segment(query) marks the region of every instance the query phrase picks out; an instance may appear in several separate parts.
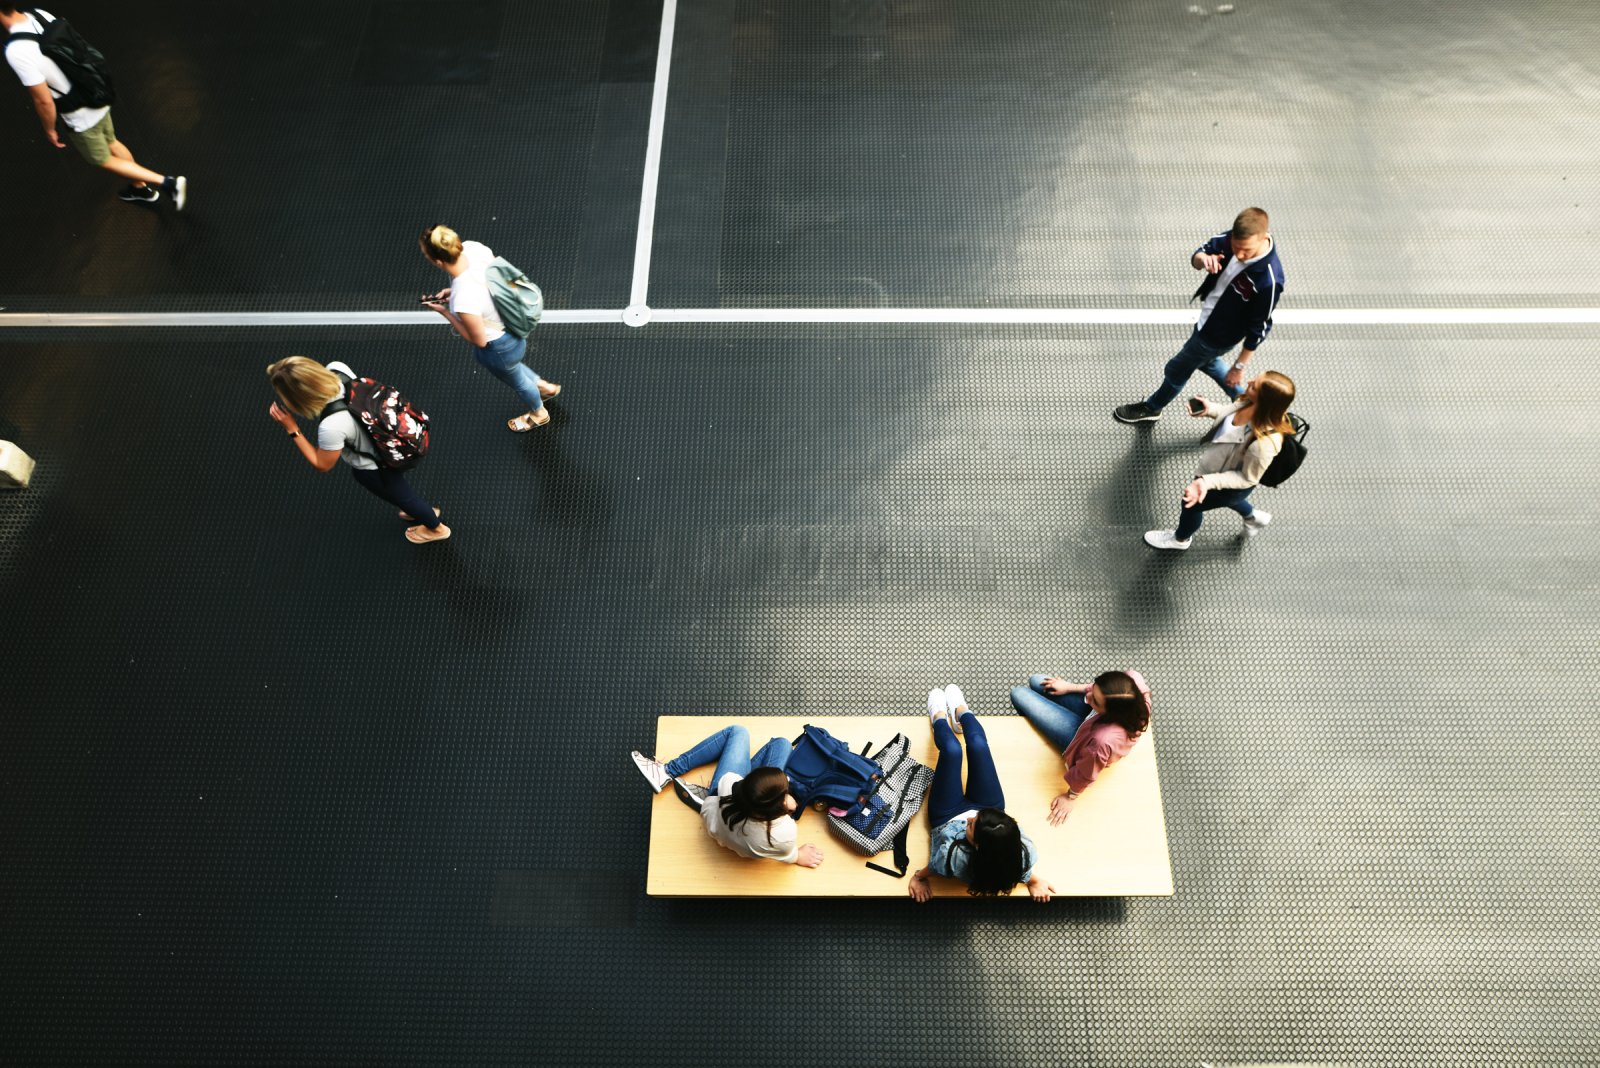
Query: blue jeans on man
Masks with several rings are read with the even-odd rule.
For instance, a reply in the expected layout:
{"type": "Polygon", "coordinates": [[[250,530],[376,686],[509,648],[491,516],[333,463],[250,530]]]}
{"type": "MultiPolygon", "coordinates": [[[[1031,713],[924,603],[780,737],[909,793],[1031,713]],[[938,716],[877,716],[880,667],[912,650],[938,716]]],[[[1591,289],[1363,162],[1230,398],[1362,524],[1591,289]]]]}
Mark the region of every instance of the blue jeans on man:
{"type": "Polygon", "coordinates": [[[1165,365],[1162,383],[1143,403],[1158,412],[1175,399],[1196,371],[1202,372],[1214,380],[1230,398],[1236,398],[1244,393],[1244,386],[1230,386],[1225,380],[1232,364],[1225,358],[1233,346],[1217,347],[1204,340],[1197,328],[1176,355],[1165,365]]]}

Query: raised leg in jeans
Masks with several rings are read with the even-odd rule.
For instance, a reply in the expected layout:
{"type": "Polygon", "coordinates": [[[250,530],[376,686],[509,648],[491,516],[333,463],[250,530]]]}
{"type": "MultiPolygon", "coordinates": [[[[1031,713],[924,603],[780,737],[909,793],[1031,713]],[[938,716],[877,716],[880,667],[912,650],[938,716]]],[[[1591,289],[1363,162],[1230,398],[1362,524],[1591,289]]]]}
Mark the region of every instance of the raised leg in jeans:
{"type": "Polygon", "coordinates": [[[1230,508],[1247,519],[1254,514],[1254,507],[1247,499],[1253,487],[1245,489],[1210,490],[1199,504],[1183,507],[1175,534],[1176,539],[1187,540],[1202,526],[1204,512],[1218,508],[1230,508]]]}
{"type": "Polygon", "coordinates": [[[711,735],[676,758],[666,763],[667,772],[675,777],[714,761],[716,765],[712,780],[712,789],[729,771],[743,776],[748,775],[752,766],[748,730],[743,726],[731,725],[711,735]]]}
{"type": "Polygon", "coordinates": [[[493,375],[514,390],[531,411],[536,412],[542,409],[544,403],[538,391],[539,376],[525,365],[522,361],[526,351],[526,341],[507,332],[484,347],[474,350],[478,362],[493,375]]]}
{"type": "Polygon", "coordinates": [[[966,790],[962,789],[962,747],[948,723],[942,720],[934,724],[933,733],[939,753],[928,801],[929,814],[932,826],[940,826],[967,810],[989,807],[1004,808],[1004,798],[986,735],[976,716],[967,711],[961,718],[970,765],[968,769],[966,790]]]}
{"type": "Polygon", "coordinates": [[[1220,349],[1202,340],[1199,330],[1195,330],[1179,352],[1165,364],[1162,383],[1143,403],[1156,410],[1162,409],[1176,397],[1197,370],[1213,378],[1228,396],[1236,398],[1243,393],[1243,387],[1230,387],[1225,380],[1230,366],[1224,358],[1230,349],[1220,349]]]}
{"type": "Polygon", "coordinates": [[[752,756],[750,762],[751,768],[771,767],[784,770],[793,750],[793,744],[788,738],[774,737],[752,756]]]}
{"type": "Polygon", "coordinates": [[[433,509],[406,480],[402,472],[380,467],[374,470],[351,469],[355,479],[361,486],[380,498],[396,506],[430,530],[438,528],[440,521],[433,509]]]}
{"type": "Polygon", "coordinates": [[[1033,675],[1026,687],[1018,686],[1011,691],[1011,701],[1018,712],[1059,752],[1065,752],[1082,722],[1091,713],[1083,694],[1050,695],[1043,691],[1042,684],[1047,675],[1033,675]]]}

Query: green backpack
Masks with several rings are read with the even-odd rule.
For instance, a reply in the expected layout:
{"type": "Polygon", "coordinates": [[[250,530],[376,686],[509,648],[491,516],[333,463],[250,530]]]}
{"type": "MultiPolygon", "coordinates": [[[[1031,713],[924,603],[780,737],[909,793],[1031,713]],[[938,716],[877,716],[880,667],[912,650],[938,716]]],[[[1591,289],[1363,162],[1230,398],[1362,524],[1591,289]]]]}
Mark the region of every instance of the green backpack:
{"type": "Polygon", "coordinates": [[[506,331],[519,338],[527,338],[542,316],[543,302],[541,290],[521,270],[502,257],[495,257],[486,270],[487,285],[495,308],[506,331]]]}

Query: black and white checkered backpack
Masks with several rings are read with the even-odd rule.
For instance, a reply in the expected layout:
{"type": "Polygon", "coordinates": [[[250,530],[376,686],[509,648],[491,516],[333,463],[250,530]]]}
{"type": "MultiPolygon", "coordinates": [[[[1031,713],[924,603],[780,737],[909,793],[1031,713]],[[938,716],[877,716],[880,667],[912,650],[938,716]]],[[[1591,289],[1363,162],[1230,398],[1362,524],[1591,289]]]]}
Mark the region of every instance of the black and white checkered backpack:
{"type": "Polygon", "coordinates": [[[859,812],[845,817],[829,815],[828,820],[834,831],[863,855],[873,856],[893,846],[896,871],[870,862],[868,868],[899,878],[905,876],[909,863],[906,841],[910,821],[921,808],[933,777],[932,769],[910,757],[908,739],[902,734],[897,734],[870,758],[883,769],[883,775],[874,792],[866,799],[859,812]]]}

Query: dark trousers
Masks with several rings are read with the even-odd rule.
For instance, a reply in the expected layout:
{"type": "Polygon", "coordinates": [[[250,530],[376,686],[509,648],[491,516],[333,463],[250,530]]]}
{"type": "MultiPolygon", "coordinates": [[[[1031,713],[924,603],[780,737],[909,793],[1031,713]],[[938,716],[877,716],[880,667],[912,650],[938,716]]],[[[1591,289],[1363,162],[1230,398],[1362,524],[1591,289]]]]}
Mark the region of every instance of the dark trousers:
{"type": "Polygon", "coordinates": [[[376,470],[366,470],[351,468],[354,478],[363,488],[400,509],[431,530],[437,528],[440,522],[433,509],[407,482],[402,472],[379,466],[376,470]]]}
{"type": "Polygon", "coordinates": [[[1198,505],[1186,506],[1182,509],[1174,537],[1180,540],[1189,540],[1200,528],[1203,521],[1203,513],[1216,508],[1229,508],[1248,519],[1255,511],[1248,498],[1254,487],[1243,489],[1210,490],[1198,505]]]}
{"type": "Polygon", "coordinates": [[[935,723],[933,733],[939,753],[928,802],[930,826],[937,828],[968,809],[1004,808],[1004,796],[986,735],[976,716],[967,711],[960,718],[969,761],[966,790],[962,786],[962,745],[947,722],[942,719],[935,723]]]}

